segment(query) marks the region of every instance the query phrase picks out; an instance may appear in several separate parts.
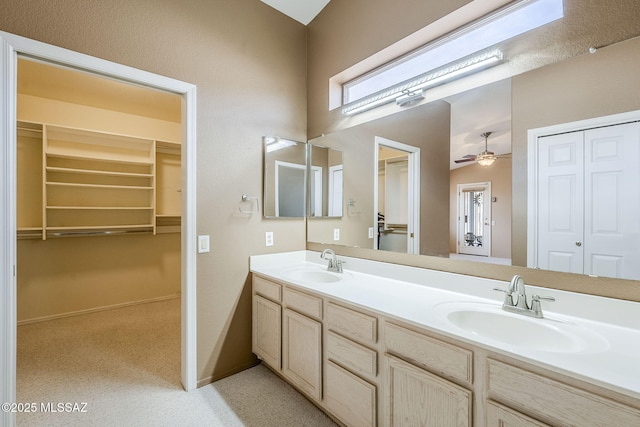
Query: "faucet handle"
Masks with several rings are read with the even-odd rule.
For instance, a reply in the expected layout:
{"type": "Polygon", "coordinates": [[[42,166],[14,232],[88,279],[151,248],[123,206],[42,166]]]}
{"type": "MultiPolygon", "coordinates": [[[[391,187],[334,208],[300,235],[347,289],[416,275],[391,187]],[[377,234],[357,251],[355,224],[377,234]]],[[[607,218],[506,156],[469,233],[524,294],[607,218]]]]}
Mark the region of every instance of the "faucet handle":
{"type": "Polygon", "coordinates": [[[531,311],[533,311],[534,315],[534,317],[537,317],[542,318],[543,316],[540,301],[543,300],[552,302],[555,301],[555,298],[546,296],[532,295],[531,307],[531,311]]]}
{"type": "Polygon", "coordinates": [[[497,287],[492,290],[497,291],[505,293],[505,296],[503,306],[513,306],[512,290],[511,289],[507,289],[497,288],[497,287]]]}

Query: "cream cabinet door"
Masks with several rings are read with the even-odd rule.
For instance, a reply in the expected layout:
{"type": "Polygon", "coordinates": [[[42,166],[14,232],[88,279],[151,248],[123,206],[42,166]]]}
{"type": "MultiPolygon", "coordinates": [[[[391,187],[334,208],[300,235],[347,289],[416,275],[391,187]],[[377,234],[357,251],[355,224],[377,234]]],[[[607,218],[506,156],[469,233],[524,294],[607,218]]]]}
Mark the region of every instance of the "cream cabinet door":
{"type": "Polygon", "coordinates": [[[321,367],[322,359],[322,327],[321,323],[291,310],[285,308],[283,318],[283,345],[282,372],[285,377],[310,396],[320,401],[322,396],[322,371],[321,367]]]}
{"type": "Polygon", "coordinates": [[[385,392],[386,414],[388,426],[435,427],[462,427],[471,426],[472,408],[472,392],[430,373],[396,358],[386,355],[385,360],[386,379],[385,392]]]}
{"type": "Polygon", "coordinates": [[[282,309],[280,305],[270,301],[258,295],[254,295],[253,300],[253,336],[252,345],[254,353],[273,368],[280,370],[281,364],[281,313],[282,309]]]}

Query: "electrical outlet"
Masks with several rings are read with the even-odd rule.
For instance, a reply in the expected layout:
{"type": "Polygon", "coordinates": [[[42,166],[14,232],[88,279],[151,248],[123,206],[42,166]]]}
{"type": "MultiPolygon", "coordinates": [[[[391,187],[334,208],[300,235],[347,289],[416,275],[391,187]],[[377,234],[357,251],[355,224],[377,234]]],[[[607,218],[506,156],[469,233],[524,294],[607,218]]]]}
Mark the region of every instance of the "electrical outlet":
{"type": "Polygon", "coordinates": [[[340,230],[339,228],[335,228],[333,234],[334,234],[333,238],[335,242],[336,241],[340,240],[340,230]]]}
{"type": "Polygon", "coordinates": [[[369,227],[368,232],[368,238],[373,238],[374,236],[374,229],[373,227],[369,227]]]}
{"type": "Polygon", "coordinates": [[[269,247],[274,245],[274,239],[273,232],[267,231],[269,232],[265,232],[265,244],[268,248],[269,247]]]}
{"type": "Polygon", "coordinates": [[[210,252],[210,236],[208,235],[199,235],[198,238],[198,253],[206,253],[210,252]]]}

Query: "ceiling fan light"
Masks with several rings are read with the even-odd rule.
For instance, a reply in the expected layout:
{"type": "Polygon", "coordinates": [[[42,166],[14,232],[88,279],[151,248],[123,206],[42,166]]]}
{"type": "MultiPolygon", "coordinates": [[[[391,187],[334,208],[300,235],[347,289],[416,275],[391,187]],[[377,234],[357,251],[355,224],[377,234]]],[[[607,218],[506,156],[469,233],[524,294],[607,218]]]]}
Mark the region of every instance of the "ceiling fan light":
{"type": "Polygon", "coordinates": [[[477,162],[482,166],[489,166],[493,164],[496,160],[497,158],[492,154],[484,154],[479,156],[478,155],[477,162]]]}

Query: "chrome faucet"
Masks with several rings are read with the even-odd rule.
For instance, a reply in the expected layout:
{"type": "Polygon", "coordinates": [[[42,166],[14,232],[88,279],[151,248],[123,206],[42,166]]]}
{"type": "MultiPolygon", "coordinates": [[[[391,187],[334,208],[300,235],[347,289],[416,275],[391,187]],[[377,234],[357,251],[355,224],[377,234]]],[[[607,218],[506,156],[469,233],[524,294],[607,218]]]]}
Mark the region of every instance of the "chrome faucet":
{"type": "Polygon", "coordinates": [[[544,297],[537,295],[533,295],[531,301],[531,305],[528,304],[527,299],[525,284],[521,276],[515,275],[512,279],[507,289],[494,288],[494,290],[500,291],[506,293],[502,307],[503,310],[515,313],[526,315],[531,317],[540,318],[544,317],[542,312],[540,300],[555,301],[554,297],[544,297]],[[516,299],[514,303],[514,293],[516,293],[516,299]]]}
{"type": "Polygon", "coordinates": [[[328,259],[328,265],[327,270],[333,272],[342,273],[343,271],[342,265],[343,261],[337,259],[337,257],[333,250],[329,249],[325,249],[321,254],[321,259],[328,259]],[[331,258],[326,258],[328,254],[331,258]]]}

